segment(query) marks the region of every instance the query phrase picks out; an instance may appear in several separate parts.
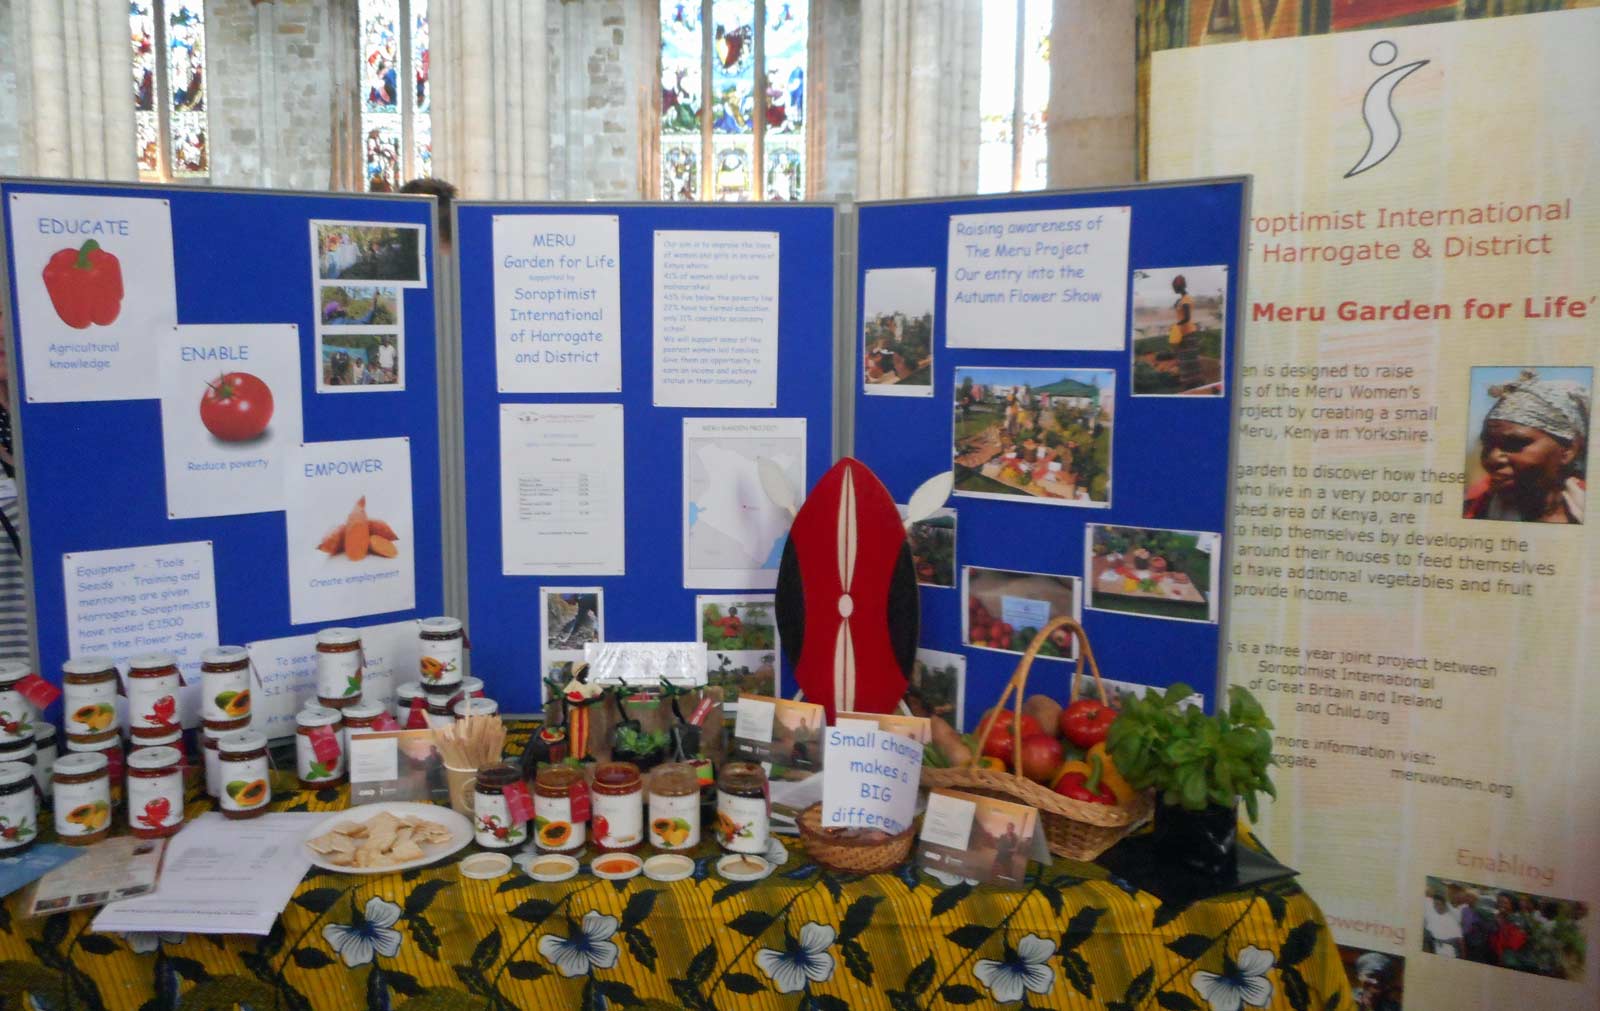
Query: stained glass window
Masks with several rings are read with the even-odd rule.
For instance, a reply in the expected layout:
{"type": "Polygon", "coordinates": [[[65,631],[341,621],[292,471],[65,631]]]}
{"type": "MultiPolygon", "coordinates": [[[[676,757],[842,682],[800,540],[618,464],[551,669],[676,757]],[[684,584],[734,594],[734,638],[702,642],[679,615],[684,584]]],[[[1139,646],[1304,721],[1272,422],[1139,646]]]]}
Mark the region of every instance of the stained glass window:
{"type": "Polygon", "coordinates": [[[361,147],[364,189],[395,191],[407,180],[431,175],[431,101],[429,27],[427,0],[359,0],[361,147]]]}
{"type": "Polygon", "coordinates": [[[129,19],[137,165],[141,179],[158,180],[208,178],[210,170],[207,109],[205,16],[203,3],[177,0],[129,0],[129,19]]]}
{"type": "Polygon", "coordinates": [[[1042,189],[1048,184],[1047,138],[1052,13],[1052,0],[991,0],[983,5],[980,98],[979,192],[995,192],[1042,189]]]}
{"type": "Polygon", "coordinates": [[[760,0],[660,0],[660,50],[659,197],[664,200],[804,200],[806,149],[805,82],[808,70],[809,6],[806,0],[784,2],[760,0]]]}

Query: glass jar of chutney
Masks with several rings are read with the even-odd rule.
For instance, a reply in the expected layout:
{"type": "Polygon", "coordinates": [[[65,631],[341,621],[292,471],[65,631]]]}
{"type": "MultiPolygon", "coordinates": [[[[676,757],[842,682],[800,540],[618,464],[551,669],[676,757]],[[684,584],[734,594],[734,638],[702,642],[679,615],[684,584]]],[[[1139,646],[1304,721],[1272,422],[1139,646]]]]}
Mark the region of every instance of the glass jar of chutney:
{"type": "Polygon", "coordinates": [[[500,763],[478,771],[474,788],[473,807],[475,840],[480,847],[492,850],[509,850],[521,846],[527,839],[528,812],[524,809],[528,801],[520,770],[513,764],[500,763]],[[520,797],[509,796],[510,791],[520,792],[520,797]]]}
{"type": "Polygon", "coordinates": [[[38,798],[34,790],[33,768],[24,763],[0,763],[0,857],[13,857],[25,852],[35,844],[38,832],[38,798]]]}
{"type": "Polygon", "coordinates": [[[252,819],[265,813],[272,799],[266,737],[258,731],[246,730],[223,735],[218,741],[220,791],[219,804],[225,817],[234,820],[252,819]]]}
{"type": "Polygon", "coordinates": [[[584,771],[565,765],[547,765],[537,771],[534,784],[534,794],[536,842],[540,851],[567,852],[580,849],[585,845],[590,802],[584,771]]]}
{"type": "Polygon", "coordinates": [[[74,657],[64,662],[62,668],[63,710],[64,729],[68,740],[93,743],[117,736],[120,730],[117,704],[119,679],[115,661],[109,657],[74,657]]]}
{"type": "Polygon", "coordinates": [[[157,652],[135,657],[131,660],[127,683],[129,723],[130,734],[134,737],[145,738],[164,737],[180,727],[177,702],[181,681],[177,658],[173,653],[157,652]]]}
{"type": "Polygon", "coordinates": [[[202,717],[206,727],[220,733],[243,729],[249,726],[251,709],[251,676],[248,652],[242,647],[225,645],[206,649],[201,652],[202,702],[202,717]]]}
{"type": "Polygon", "coordinates": [[[106,755],[95,752],[81,752],[63,756],[56,764],[53,783],[54,823],[60,842],[75,846],[89,845],[108,837],[111,818],[111,778],[106,755]]]}
{"type": "Polygon", "coordinates": [[[169,747],[147,747],[129,755],[127,762],[127,801],[128,823],[133,835],[142,838],[163,838],[176,834],[184,822],[183,755],[177,749],[169,747]]]}
{"type": "Polygon", "coordinates": [[[340,709],[361,700],[364,671],[364,653],[359,632],[355,629],[339,627],[322,629],[315,635],[317,700],[325,708],[340,709]]]}
{"type": "Polygon", "coordinates": [[[718,841],[725,850],[737,853],[764,854],[767,850],[770,828],[769,789],[766,774],[759,764],[744,762],[731,762],[723,765],[718,780],[718,796],[716,826],[718,841]]]}
{"type": "Polygon", "coordinates": [[[592,787],[592,825],[594,846],[601,851],[634,851],[644,842],[644,794],[640,770],[635,764],[626,762],[601,763],[594,770],[592,787]]]}

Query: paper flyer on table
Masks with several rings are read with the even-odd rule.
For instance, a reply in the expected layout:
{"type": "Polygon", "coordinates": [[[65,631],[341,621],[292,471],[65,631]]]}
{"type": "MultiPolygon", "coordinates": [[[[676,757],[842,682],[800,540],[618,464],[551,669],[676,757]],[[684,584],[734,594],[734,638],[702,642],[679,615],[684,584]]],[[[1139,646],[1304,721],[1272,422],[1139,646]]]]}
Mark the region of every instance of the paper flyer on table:
{"type": "Polygon", "coordinates": [[[98,401],[154,398],[160,396],[160,373],[150,365],[152,342],[178,325],[170,207],[166,199],[14,192],[9,207],[14,244],[9,252],[17,286],[18,334],[29,402],[98,401]]]}
{"type": "Polygon", "coordinates": [[[776,464],[800,499],[808,487],[806,471],[806,424],[804,418],[770,418],[704,419],[683,419],[684,585],[689,588],[726,589],[774,589],[791,518],[788,512],[774,503],[762,485],[758,463],[763,457],[776,464]]]}
{"type": "Polygon", "coordinates": [[[298,328],[292,324],[181,326],[161,338],[160,355],[162,432],[168,518],[174,519],[283,510],[288,453],[303,439],[298,328]]]}
{"type": "Polygon", "coordinates": [[[144,840],[130,835],[105,840],[85,849],[84,857],[68,862],[44,875],[26,897],[27,916],[40,916],[104,904],[110,901],[143,895],[152,891],[158,880],[166,839],[144,840]]]}
{"type": "Polygon", "coordinates": [[[624,575],[624,412],[621,404],[502,404],[500,412],[500,452],[502,573],[506,575],[569,575],[599,576],[624,575]]]}
{"type": "Polygon", "coordinates": [[[188,823],[168,844],[164,871],[153,893],[105,906],[91,925],[94,932],[142,932],[267,935],[312,865],[303,843],[308,832],[327,817],[326,813],[273,813],[247,821],[233,821],[211,811],[188,823]]]}
{"type": "Polygon", "coordinates": [[[412,523],[411,445],[408,438],[305,443],[291,449],[287,478],[287,533],[291,622],[298,625],[407,610],[415,607],[415,560],[418,549],[412,523]]]}

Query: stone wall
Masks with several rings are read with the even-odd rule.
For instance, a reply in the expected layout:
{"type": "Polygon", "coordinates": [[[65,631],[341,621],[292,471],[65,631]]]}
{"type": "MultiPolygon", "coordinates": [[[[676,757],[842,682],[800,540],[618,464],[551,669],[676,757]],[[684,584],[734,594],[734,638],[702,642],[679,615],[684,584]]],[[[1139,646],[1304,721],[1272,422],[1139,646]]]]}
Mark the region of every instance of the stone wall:
{"type": "Polygon", "coordinates": [[[820,84],[821,97],[813,87],[811,115],[821,117],[819,142],[811,146],[821,163],[811,191],[815,200],[849,200],[856,194],[858,148],[857,121],[860,80],[859,54],[861,23],[861,0],[814,0],[813,20],[813,80],[820,84]]]}
{"type": "Polygon", "coordinates": [[[643,72],[654,64],[654,4],[636,0],[547,0],[550,72],[549,107],[552,199],[638,199],[641,195],[640,172],[645,104],[642,90],[650,87],[654,76],[643,72]]]}
{"type": "Polygon", "coordinates": [[[0,53],[7,54],[0,62],[0,175],[15,175],[21,172],[20,143],[20,122],[17,98],[19,61],[12,58],[14,41],[12,26],[12,6],[24,0],[0,0],[0,53]]]}

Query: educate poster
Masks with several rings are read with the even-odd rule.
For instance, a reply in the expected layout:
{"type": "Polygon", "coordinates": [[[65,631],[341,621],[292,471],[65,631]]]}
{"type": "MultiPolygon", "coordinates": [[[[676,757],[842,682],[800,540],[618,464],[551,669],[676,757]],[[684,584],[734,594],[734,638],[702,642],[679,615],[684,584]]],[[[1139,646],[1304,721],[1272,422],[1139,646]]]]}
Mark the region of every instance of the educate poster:
{"type": "Polygon", "coordinates": [[[492,229],[497,386],[500,393],[613,393],[621,391],[620,284],[618,217],[614,215],[561,215],[501,214],[493,217],[492,229]]]}
{"type": "Polygon", "coordinates": [[[303,443],[290,452],[286,489],[286,518],[291,622],[297,625],[408,610],[415,607],[415,554],[418,549],[413,524],[410,442],[405,438],[303,443]]]}
{"type": "Polygon", "coordinates": [[[178,326],[160,339],[161,415],[168,518],[174,519],[273,511],[284,509],[285,465],[290,448],[300,444],[302,431],[299,329],[293,324],[178,326]]]}
{"type": "Polygon", "coordinates": [[[26,363],[27,398],[32,402],[149,399],[160,395],[159,372],[149,366],[162,338],[177,322],[172,232],[168,203],[165,199],[34,193],[11,194],[12,236],[21,355],[26,363]]]}
{"type": "Polygon", "coordinates": [[[1265,812],[1259,832],[1280,859],[1300,869],[1340,942],[1373,955],[1357,972],[1359,994],[1403,974],[1405,1008],[1600,1007],[1600,861],[1600,702],[1593,662],[1600,540],[1584,510],[1594,372],[1600,353],[1600,175],[1600,9],[1164,51],[1151,64],[1150,166],[1153,179],[1251,172],[1254,180],[1234,518],[1228,678],[1258,695],[1275,721],[1280,801],[1265,812]]]}
{"type": "Polygon", "coordinates": [[[776,408],[780,241],[775,231],[655,231],[653,269],[653,404],[659,407],[720,408],[776,408]]]}

